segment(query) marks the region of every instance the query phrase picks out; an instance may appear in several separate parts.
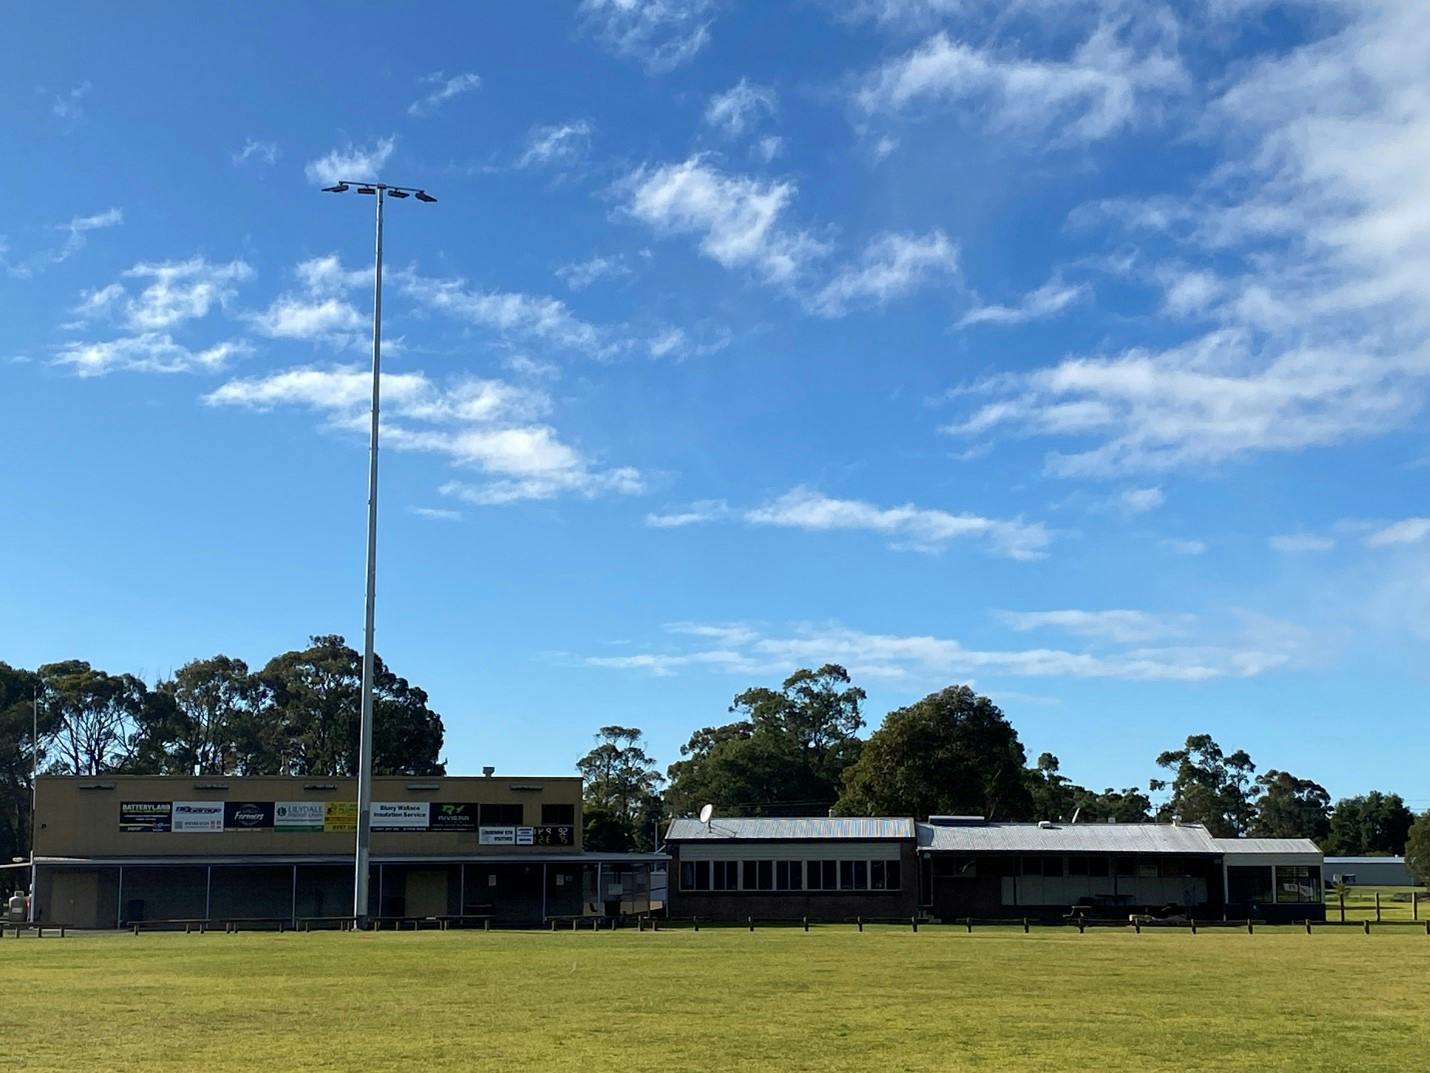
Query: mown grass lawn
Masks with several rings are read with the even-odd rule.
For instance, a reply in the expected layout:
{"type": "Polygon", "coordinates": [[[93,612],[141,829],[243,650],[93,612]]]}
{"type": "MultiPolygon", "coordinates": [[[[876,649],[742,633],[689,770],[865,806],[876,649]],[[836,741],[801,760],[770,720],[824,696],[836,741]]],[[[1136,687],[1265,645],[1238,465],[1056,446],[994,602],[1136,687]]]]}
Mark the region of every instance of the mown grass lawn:
{"type": "MultiPolygon", "coordinates": [[[[1412,920],[1412,907],[1411,892],[1418,893],[1418,920],[1430,919],[1430,893],[1422,887],[1356,885],[1346,888],[1345,895],[1346,920],[1351,921],[1376,920],[1375,895],[1381,894],[1381,920],[1412,920]]],[[[1327,889],[1325,900],[1328,920],[1339,920],[1340,895],[1333,889],[1327,889]]]]}
{"type": "Polygon", "coordinates": [[[1354,929],[1175,932],[1037,930],[929,928],[827,929],[529,933],[103,935],[0,942],[0,1069],[174,1073],[332,1071],[678,1071],[1011,1070],[1181,1071],[1423,1069],[1430,1037],[1430,938],[1417,929],[1388,927],[1367,937],[1354,929]]]}

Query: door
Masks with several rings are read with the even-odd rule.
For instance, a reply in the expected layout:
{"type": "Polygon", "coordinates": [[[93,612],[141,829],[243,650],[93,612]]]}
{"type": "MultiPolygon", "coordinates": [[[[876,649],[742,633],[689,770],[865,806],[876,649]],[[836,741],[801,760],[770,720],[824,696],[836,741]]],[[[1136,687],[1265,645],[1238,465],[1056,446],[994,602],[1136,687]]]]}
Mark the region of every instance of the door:
{"type": "Polygon", "coordinates": [[[96,928],[100,926],[98,910],[99,890],[97,872],[59,872],[52,875],[51,892],[51,904],[48,915],[51,922],[77,928],[96,928]]]}

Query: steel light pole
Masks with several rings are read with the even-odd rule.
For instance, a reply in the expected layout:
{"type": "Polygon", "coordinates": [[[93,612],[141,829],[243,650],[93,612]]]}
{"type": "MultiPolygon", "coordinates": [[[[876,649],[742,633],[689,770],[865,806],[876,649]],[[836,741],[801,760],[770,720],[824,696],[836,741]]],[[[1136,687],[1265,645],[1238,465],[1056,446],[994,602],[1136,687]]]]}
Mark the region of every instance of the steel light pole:
{"type": "Polygon", "coordinates": [[[422,189],[372,182],[340,181],[323,192],[344,193],[355,189],[357,193],[375,196],[375,215],[376,219],[372,351],[372,390],[366,543],[364,633],[360,713],[360,747],[358,779],[353,917],[358,928],[365,928],[368,916],[368,894],[374,690],[374,624],[376,561],[380,389],[380,357],[384,206],[386,198],[406,199],[411,196],[422,202],[432,203],[438,200],[422,189]]]}

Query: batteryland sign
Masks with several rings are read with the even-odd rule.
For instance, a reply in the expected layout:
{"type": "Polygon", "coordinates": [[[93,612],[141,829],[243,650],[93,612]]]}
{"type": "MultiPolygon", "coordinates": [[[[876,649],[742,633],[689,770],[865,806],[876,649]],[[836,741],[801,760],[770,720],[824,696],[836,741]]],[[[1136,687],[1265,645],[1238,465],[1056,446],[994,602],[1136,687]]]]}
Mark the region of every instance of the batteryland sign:
{"type": "Polygon", "coordinates": [[[370,826],[373,831],[427,831],[429,824],[429,802],[378,802],[371,803],[370,826]]]}
{"type": "Polygon", "coordinates": [[[230,801],[224,803],[223,827],[225,831],[234,830],[253,831],[271,829],[275,826],[275,802],[230,801]]]}
{"type": "Polygon", "coordinates": [[[120,832],[170,832],[172,811],[170,802],[120,802],[120,832]]]}
{"type": "Polygon", "coordinates": [[[175,801],[172,805],[172,831],[187,833],[217,833],[224,831],[225,801],[175,801]]]}
{"type": "Polygon", "coordinates": [[[275,803],[273,829],[280,832],[320,832],[325,829],[326,807],[327,803],[320,801],[280,801],[275,803]]]}

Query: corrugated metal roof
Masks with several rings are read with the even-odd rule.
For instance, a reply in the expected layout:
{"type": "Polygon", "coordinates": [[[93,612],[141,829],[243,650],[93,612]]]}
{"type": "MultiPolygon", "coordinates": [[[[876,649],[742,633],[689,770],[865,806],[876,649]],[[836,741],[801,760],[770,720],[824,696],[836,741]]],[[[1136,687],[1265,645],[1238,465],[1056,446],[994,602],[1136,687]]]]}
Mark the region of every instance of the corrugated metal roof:
{"type": "Polygon", "coordinates": [[[1230,854],[1244,853],[1266,854],[1291,853],[1320,855],[1320,850],[1311,839],[1281,838],[1231,838],[1229,839],[1212,839],[1218,852],[1230,854]]]}
{"type": "Polygon", "coordinates": [[[952,826],[918,825],[920,849],[938,852],[1006,852],[1029,853],[1098,852],[1210,854],[1220,852],[1204,828],[1199,825],[1085,823],[1076,825],[1064,824],[1042,827],[1035,823],[990,823],[984,825],[952,826]]]}
{"type": "Polygon", "coordinates": [[[1405,866],[1405,858],[1401,856],[1328,856],[1323,859],[1327,865],[1359,864],[1374,865],[1375,864],[1405,866]]]}
{"type": "Polygon", "coordinates": [[[778,840],[853,840],[914,839],[916,835],[914,820],[907,818],[831,817],[780,818],[776,817],[738,818],[714,817],[709,826],[693,818],[672,820],[666,836],[667,841],[778,840]]]}

